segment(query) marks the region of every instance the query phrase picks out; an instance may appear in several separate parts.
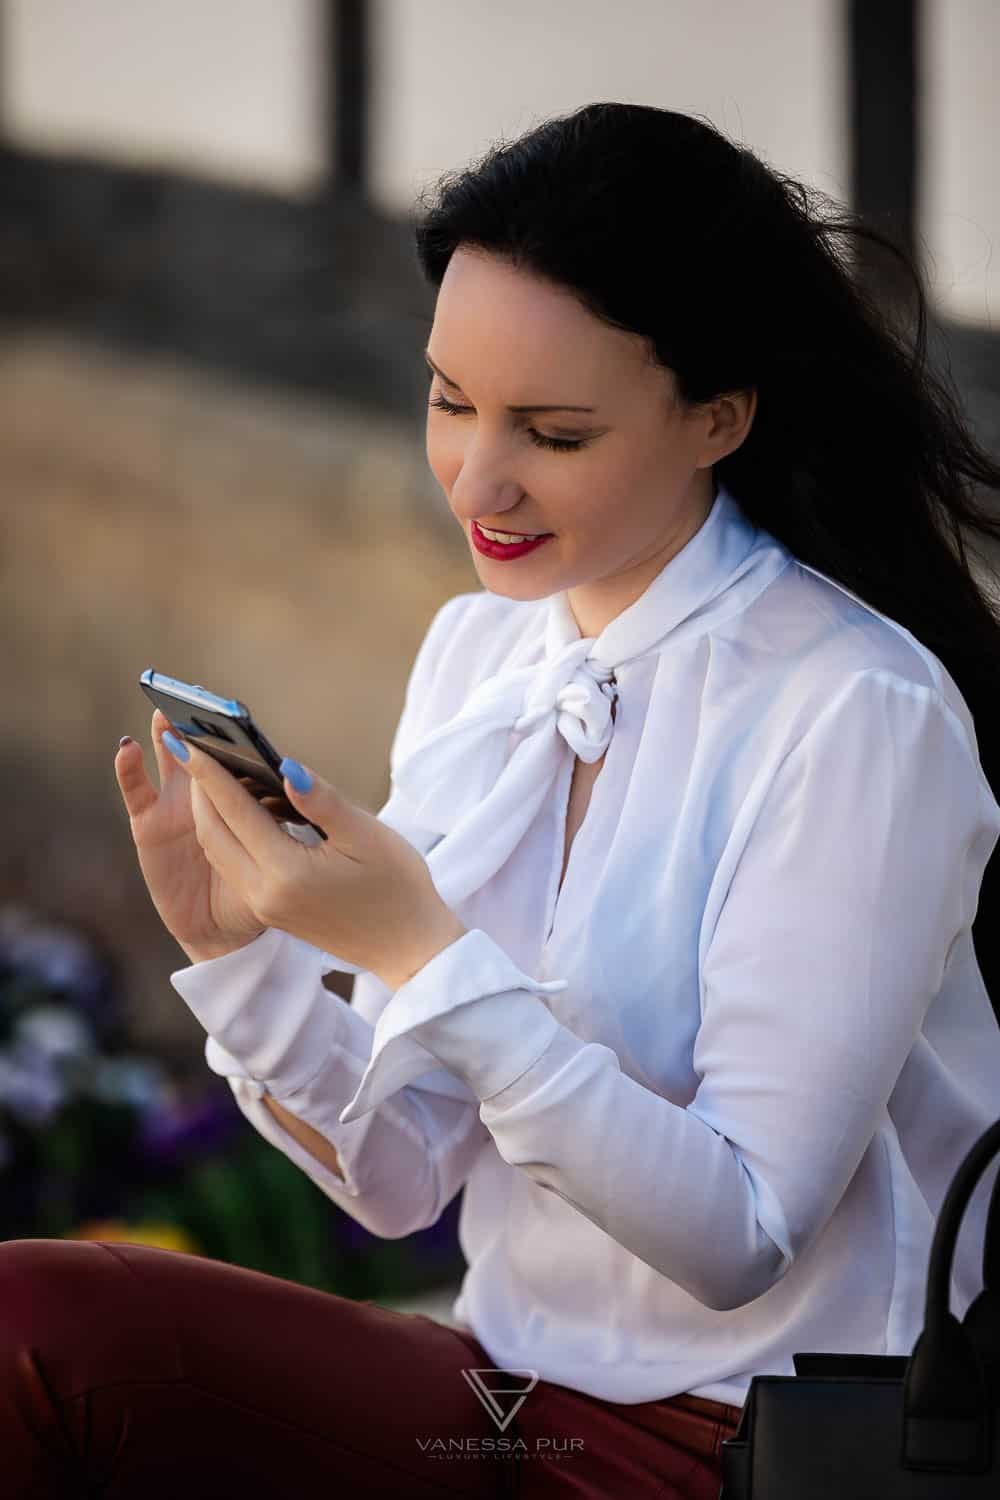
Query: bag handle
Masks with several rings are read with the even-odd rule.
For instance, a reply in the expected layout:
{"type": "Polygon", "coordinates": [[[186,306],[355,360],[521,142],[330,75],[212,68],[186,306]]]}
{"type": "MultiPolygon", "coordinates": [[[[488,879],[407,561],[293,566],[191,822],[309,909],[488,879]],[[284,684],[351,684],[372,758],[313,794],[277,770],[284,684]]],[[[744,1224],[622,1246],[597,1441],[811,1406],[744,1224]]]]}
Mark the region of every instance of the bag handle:
{"type": "Polygon", "coordinates": [[[972,1473],[986,1471],[991,1461],[991,1385],[1000,1386],[1000,1174],[992,1190],[983,1251],[983,1287],[960,1324],[949,1308],[952,1265],[959,1228],[973,1191],[1000,1149],[1000,1119],[970,1149],[951,1182],[938,1217],[930,1253],[924,1327],[913,1348],[904,1383],[903,1466],[909,1469],[972,1473]]]}

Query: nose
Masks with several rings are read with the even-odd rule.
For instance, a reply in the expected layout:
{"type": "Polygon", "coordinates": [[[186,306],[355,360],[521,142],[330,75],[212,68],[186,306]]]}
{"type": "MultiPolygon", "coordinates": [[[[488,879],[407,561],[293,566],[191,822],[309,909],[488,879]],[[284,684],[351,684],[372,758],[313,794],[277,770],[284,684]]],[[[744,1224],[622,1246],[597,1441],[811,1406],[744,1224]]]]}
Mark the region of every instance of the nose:
{"type": "Polygon", "coordinates": [[[453,511],[458,519],[466,521],[478,520],[488,525],[493,520],[498,520],[505,512],[518,506],[524,496],[523,488],[515,481],[510,479],[500,480],[484,474],[469,473],[467,464],[463,466],[452,485],[450,500],[453,511]]]}

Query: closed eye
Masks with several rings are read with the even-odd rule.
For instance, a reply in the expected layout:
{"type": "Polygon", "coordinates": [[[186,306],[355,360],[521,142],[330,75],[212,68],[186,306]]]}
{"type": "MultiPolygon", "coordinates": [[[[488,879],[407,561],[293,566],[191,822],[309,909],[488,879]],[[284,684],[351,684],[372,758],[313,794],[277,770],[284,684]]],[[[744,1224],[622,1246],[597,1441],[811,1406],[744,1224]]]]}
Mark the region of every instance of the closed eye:
{"type": "MultiPolygon", "coordinates": [[[[538,447],[560,452],[571,452],[578,451],[587,445],[592,438],[568,439],[553,438],[540,433],[535,429],[528,426],[527,431],[533,443],[538,447]]],[[[429,405],[452,415],[459,415],[472,412],[473,408],[453,404],[439,391],[429,400],[429,405]]]]}

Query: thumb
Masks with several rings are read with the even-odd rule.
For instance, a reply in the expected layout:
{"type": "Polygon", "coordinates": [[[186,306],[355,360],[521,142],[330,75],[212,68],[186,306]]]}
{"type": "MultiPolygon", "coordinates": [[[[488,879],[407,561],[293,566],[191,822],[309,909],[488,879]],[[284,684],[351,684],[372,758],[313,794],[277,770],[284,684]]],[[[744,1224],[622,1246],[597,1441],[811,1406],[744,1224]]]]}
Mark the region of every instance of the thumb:
{"type": "Polygon", "coordinates": [[[348,845],[361,833],[358,816],[360,811],[328,782],[292,758],[285,756],[280,765],[289,802],[312,822],[320,827],[341,846],[348,845]]]}

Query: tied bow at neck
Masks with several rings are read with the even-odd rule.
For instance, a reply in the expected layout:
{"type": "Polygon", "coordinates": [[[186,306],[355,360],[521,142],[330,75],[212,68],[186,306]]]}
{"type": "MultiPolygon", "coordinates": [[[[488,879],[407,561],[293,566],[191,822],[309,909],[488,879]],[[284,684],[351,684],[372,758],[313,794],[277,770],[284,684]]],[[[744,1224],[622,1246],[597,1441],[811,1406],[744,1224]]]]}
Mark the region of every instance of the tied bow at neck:
{"type": "Polygon", "coordinates": [[[476,890],[503,865],[538,814],[565,759],[567,745],[586,763],[598,761],[610,743],[617,692],[612,667],[593,658],[595,638],[581,638],[566,645],[553,659],[505,671],[478,684],[458,714],[430,733],[395,769],[392,796],[380,816],[413,838],[412,824],[434,838],[421,840],[434,881],[443,900],[451,906],[476,890]],[[510,733],[521,736],[507,759],[510,733]]]}
{"type": "Polygon", "coordinates": [[[554,726],[579,758],[591,764],[604,754],[610,742],[618,693],[614,672],[593,658],[593,637],[569,643],[553,661],[528,670],[531,675],[521,715],[512,726],[515,733],[530,734],[541,724],[548,724],[555,709],[554,726]]]}
{"type": "Polygon", "coordinates": [[[768,532],[755,527],[721,485],[706,519],[633,604],[609,622],[598,637],[582,637],[564,591],[548,597],[543,659],[506,668],[476,685],[457,714],[404,753],[394,772],[391,796],[378,815],[423,852],[441,898],[452,907],[485,884],[506,862],[550,795],[569,748],[584,762],[593,763],[603,755],[612,739],[619,669],[692,633],[701,634],[763,587],[787,565],[790,555],[768,532]]]}

